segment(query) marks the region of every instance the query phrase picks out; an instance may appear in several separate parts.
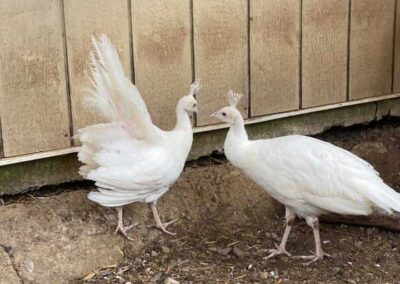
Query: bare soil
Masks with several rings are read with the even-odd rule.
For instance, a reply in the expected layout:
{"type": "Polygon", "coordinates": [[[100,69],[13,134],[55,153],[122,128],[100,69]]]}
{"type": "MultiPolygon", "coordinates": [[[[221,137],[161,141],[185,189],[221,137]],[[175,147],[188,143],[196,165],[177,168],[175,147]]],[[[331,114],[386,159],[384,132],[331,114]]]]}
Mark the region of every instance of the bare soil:
{"type": "MultiPolygon", "coordinates": [[[[304,261],[282,256],[264,261],[268,249],[278,243],[283,232],[283,207],[272,200],[256,185],[226,161],[222,155],[214,155],[187,164],[182,175],[172,189],[159,200],[159,209],[164,221],[179,217],[178,222],[169,228],[178,234],[174,236],[166,235],[151,227],[153,223],[151,212],[146,204],[134,204],[124,207],[125,223],[140,222],[139,226],[130,232],[133,242],[124,240],[121,236],[113,234],[116,218],[114,209],[100,207],[86,199],[86,192],[94,187],[91,183],[55,186],[28,194],[0,199],[5,204],[0,207],[0,275],[5,270],[13,281],[0,277],[0,283],[16,283],[15,279],[28,283],[172,283],[171,279],[185,283],[400,283],[400,233],[378,228],[321,223],[322,248],[333,256],[308,266],[301,265],[304,261]]],[[[316,137],[352,151],[374,165],[388,184],[400,192],[400,119],[387,119],[370,125],[330,130],[316,137]]],[[[297,220],[290,237],[287,250],[294,255],[310,254],[314,247],[312,232],[303,220],[297,220]]]]}
{"type": "MultiPolygon", "coordinates": [[[[207,194],[198,200],[189,194],[185,196],[187,204],[173,214],[179,214],[180,221],[170,229],[177,231],[177,236],[160,235],[138,255],[132,256],[128,243],[125,247],[125,259],[116,266],[98,270],[76,283],[165,283],[169,277],[183,283],[400,283],[400,233],[377,228],[331,224],[320,224],[324,250],[333,256],[308,266],[304,266],[302,261],[283,256],[267,260],[262,259],[267,255],[267,249],[274,247],[274,243],[279,243],[283,230],[283,208],[268,199],[260,189],[235,169],[222,156],[221,155],[196,161],[188,164],[183,177],[173,190],[176,195],[177,188],[194,188],[197,195],[207,194]],[[231,196],[222,193],[232,191],[231,196]]],[[[359,126],[342,129],[332,129],[316,137],[352,151],[372,163],[381,174],[384,180],[396,190],[400,191],[400,121],[391,119],[365,126],[359,126]]],[[[287,250],[294,255],[310,254],[314,245],[311,229],[300,219],[292,231],[287,250]]],[[[163,204],[164,212],[168,212],[168,200],[163,204]]]]}

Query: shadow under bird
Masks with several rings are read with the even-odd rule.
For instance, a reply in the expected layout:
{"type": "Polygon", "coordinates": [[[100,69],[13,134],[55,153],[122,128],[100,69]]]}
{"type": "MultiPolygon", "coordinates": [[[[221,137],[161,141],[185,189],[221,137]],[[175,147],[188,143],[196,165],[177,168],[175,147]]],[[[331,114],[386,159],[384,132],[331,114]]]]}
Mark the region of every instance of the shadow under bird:
{"type": "Polygon", "coordinates": [[[143,202],[150,203],[157,227],[166,233],[173,234],[165,228],[175,221],[163,223],[159,216],[156,205],[157,200],[166,193],[180,175],[182,171],[192,144],[193,132],[189,113],[197,112],[197,105],[194,95],[201,88],[199,80],[193,83],[188,95],[182,97],[178,102],[176,108],[177,123],[174,129],[170,131],[161,130],[153,124],[145,103],[136,87],[125,75],[117,52],[115,48],[106,36],[102,35],[98,40],[93,37],[92,42],[94,49],[90,56],[90,63],[93,85],[84,101],[108,122],[92,125],[78,130],[77,137],[81,142],[82,146],[78,154],[79,160],[84,164],[80,169],[80,173],[83,177],[94,181],[99,190],[88,193],[89,199],[103,206],[110,207],[116,207],[118,214],[118,224],[115,232],[120,232],[128,239],[127,231],[136,224],[127,227],[123,226],[122,206],[135,202],[143,202]]]}
{"type": "Polygon", "coordinates": [[[243,119],[236,107],[242,95],[229,91],[228,96],[229,105],[210,115],[230,125],[224,145],[225,155],[231,163],[240,169],[258,184],[272,197],[284,205],[286,209],[285,219],[286,223],[282,240],[279,246],[270,250],[270,254],[266,258],[281,254],[291,256],[286,250],[286,245],[291,228],[291,222],[296,216],[304,218],[313,231],[315,242],[315,255],[300,256],[296,258],[308,259],[307,265],[329,255],[322,250],[319,231],[319,216],[330,212],[348,215],[368,215],[376,212],[384,214],[393,214],[400,211],[400,194],[395,191],[383,182],[378,173],[370,164],[350,152],[326,142],[310,137],[298,135],[292,135],[269,139],[249,140],[244,125],[243,119]]]}

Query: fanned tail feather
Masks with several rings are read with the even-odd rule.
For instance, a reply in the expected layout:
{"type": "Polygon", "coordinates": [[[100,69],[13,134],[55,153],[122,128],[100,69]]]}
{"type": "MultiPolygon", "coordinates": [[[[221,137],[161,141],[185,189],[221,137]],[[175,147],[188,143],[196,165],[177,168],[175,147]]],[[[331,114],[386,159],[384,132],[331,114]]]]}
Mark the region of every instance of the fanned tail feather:
{"type": "Polygon", "coordinates": [[[85,97],[85,103],[90,106],[94,107],[99,114],[108,122],[114,122],[122,124],[134,138],[141,139],[145,139],[151,142],[156,142],[155,134],[153,125],[145,104],[138,90],[124,74],[123,68],[116,49],[105,35],[101,35],[98,41],[92,37],[92,42],[94,49],[90,56],[90,66],[93,78],[92,82],[93,88],[87,91],[89,95],[85,97]]]}

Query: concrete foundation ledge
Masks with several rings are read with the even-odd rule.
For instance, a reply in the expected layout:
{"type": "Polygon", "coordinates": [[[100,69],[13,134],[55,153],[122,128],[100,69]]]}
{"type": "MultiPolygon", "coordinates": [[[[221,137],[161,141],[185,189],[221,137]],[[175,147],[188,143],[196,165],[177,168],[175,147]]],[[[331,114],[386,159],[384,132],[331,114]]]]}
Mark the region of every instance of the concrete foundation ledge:
{"type": "MultiPolygon", "coordinates": [[[[273,137],[291,134],[297,134],[312,135],[320,133],[334,126],[341,126],[345,127],[357,124],[367,123],[381,119],[385,116],[400,116],[400,98],[361,104],[311,113],[248,125],[246,127],[249,135],[252,139],[273,137]]],[[[0,167],[0,196],[21,193],[47,185],[57,184],[82,179],[78,174],[79,163],[76,157],[76,153],[15,164],[0,167]]],[[[214,151],[222,151],[224,141],[227,129],[220,129],[213,131],[196,133],[191,153],[188,159],[192,160],[202,156],[208,155],[214,151]]]]}

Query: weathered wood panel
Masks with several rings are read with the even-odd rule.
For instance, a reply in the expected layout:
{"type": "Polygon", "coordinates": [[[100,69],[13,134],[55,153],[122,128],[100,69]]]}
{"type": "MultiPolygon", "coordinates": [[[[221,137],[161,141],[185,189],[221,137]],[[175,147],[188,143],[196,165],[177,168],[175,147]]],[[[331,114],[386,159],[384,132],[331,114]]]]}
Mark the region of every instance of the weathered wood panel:
{"type": "Polygon", "coordinates": [[[347,63],[349,0],[303,0],[302,35],[302,107],[305,108],[330,104],[346,101],[347,79],[347,63]]]}
{"type": "Polygon", "coordinates": [[[74,132],[81,127],[101,121],[94,111],[85,107],[82,102],[85,95],[84,89],[90,87],[89,80],[90,72],[88,66],[89,53],[93,49],[90,42],[92,36],[98,36],[101,34],[106,34],[118,49],[120,57],[123,63],[126,76],[131,76],[130,55],[130,36],[129,32],[130,18],[127,1],[89,0],[82,1],[78,0],[69,0],[64,2],[68,60],[72,114],[74,132]]]}
{"type": "Polygon", "coordinates": [[[227,104],[225,93],[230,89],[245,94],[239,107],[245,117],[247,117],[248,109],[248,53],[247,42],[248,42],[247,31],[248,23],[247,0],[225,0],[221,1],[207,0],[201,1],[193,1],[193,14],[195,71],[196,77],[203,79],[203,87],[202,92],[198,96],[200,111],[198,118],[198,125],[204,125],[218,122],[208,116],[219,108],[227,104]]]}
{"type": "Polygon", "coordinates": [[[10,156],[56,149],[70,146],[68,108],[66,91],[62,33],[61,8],[59,1],[43,0],[28,0],[24,1],[1,1],[0,20],[0,109],[5,156],[10,156]]]}
{"type": "Polygon", "coordinates": [[[396,28],[395,40],[394,67],[393,88],[393,92],[400,92],[400,2],[399,0],[395,3],[397,3],[396,12],[396,25],[395,30],[396,28]]]}
{"type": "Polygon", "coordinates": [[[169,129],[175,124],[175,109],[178,99],[189,92],[192,78],[190,40],[190,4],[189,0],[150,0],[146,1],[138,0],[132,0],[132,16],[135,74],[135,81],[140,91],[146,102],[154,123],[159,126],[169,129]]]}
{"type": "Polygon", "coordinates": [[[351,100],[384,95],[391,93],[392,79],[392,74],[393,36],[395,0],[352,0],[351,15],[350,62],[349,94],[351,100]]]}
{"type": "Polygon", "coordinates": [[[299,79],[300,57],[300,0],[253,0],[250,5],[250,15],[251,19],[250,32],[250,42],[251,54],[250,58],[251,70],[251,115],[255,116],[297,109],[299,105],[299,79]]]}

